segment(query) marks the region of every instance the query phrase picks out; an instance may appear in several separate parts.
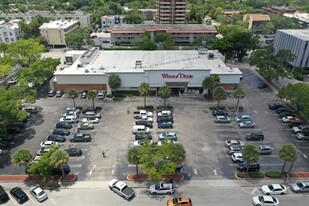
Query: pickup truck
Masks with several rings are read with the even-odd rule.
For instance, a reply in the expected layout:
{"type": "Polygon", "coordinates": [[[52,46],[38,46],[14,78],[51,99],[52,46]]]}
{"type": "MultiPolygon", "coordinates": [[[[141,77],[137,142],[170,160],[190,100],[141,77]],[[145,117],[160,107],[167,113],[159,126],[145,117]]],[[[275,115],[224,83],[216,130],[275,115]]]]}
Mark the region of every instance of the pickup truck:
{"type": "Polygon", "coordinates": [[[307,125],[298,125],[300,126],[296,126],[292,128],[292,131],[295,133],[304,132],[305,131],[309,131],[309,126],[307,125]]]}
{"type": "Polygon", "coordinates": [[[144,119],[148,117],[153,117],[153,113],[152,112],[148,112],[145,110],[140,110],[138,111],[134,111],[133,115],[134,119],[142,119],[144,116],[144,119]]]}
{"type": "Polygon", "coordinates": [[[116,193],[124,198],[128,200],[135,196],[135,191],[124,183],[125,182],[120,181],[116,179],[114,179],[109,182],[109,188],[116,193]]]}

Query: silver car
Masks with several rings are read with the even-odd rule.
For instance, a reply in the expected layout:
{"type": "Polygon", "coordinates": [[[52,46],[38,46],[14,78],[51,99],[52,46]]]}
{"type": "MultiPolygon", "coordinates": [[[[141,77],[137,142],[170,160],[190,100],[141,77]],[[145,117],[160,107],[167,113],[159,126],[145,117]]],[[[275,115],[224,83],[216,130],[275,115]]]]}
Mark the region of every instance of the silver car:
{"type": "Polygon", "coordinates": [[[292,190],[297,193],[302,192],[309,192],[309,181],[304,181],[302,182],[297,182],[290,185],[291,190],[292,190]]]}
{"type": "Polygon", "coordinates": [[[160,182],[154,185],[151,185],[149,189],[150,193],[150,194],[154,195],[161,194],[165,194],[169,195],[174,193],[175,191],[173,187],[173,184],[172,183],[168,183],[160,182]]]}
{"type": "Polygon", "coordinates": [[[47,199],[48,197],[44,190],[39,186],[34,186],[36,187],[31,188],[30,192],[32,196],[33,195],[39,202],[41,202],[47,199]]]}

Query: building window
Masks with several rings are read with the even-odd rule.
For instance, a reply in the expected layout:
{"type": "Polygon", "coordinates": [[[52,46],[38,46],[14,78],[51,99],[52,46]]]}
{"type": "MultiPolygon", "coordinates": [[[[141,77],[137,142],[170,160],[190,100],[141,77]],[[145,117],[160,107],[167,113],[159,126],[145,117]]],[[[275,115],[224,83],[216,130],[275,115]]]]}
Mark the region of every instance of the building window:
{"type": "Polygon", "coordinates": [[[9,32],[9,35],[12,36],[12,32],[9,32]]]}

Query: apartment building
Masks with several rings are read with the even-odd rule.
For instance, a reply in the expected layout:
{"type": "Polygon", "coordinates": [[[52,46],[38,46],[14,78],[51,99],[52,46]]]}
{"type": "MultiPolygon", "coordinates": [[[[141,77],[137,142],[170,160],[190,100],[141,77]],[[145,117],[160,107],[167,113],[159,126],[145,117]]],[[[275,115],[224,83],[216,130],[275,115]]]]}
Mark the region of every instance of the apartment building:
{"type": "Polygon", "coordinates": [[[309,30],[305,30],[301,29],[299,30],[277,30],[274,45],[275,53],[278,53],[281,49],[290,50],[292,54],[294,54],[296,58],[295,58],[294,62],[290,62],[293,67],[295,67],[307,69],[309,68],[309,30]]]}
{"type": "Polygon", "coordinates": [[[156,35],[162,33],[170,33],[172,38],[176,44],[192,44],[197,38],[207,36],[214,36],[217,34],[217,30],[212,26],[208,25],[196,24],[155,24],[151,25],[141,24],[122,24],[120,25],[112,25],[108,30],[109,33],[111,33],[111,43],[116,45],[127,44],[131,44],[131,41],[135,38],[141,37],[145,32],[149,32],[151,40],[154,40],[156,35]]]}
{"type": "Polygon", "coordinates": [[[7,43],[5,44],[10,44],[17,41],[21,38],[22,38],[24,34],[21,29],[20,27],[19,29],[18,21],[20,20],[14,20],[7,23],[4,21],[0,21],[0,42],[7,43]]]}
{"type": "Polygon", "coordinates": [[[47,23],[45,23],[39,27],[41,35],[47,39],[48,45],[53,47],[56,48],[66,47],[66,45],[65,38],[67,34],[73,31],[78,28],[78,21],[74,21],[74,20],[69,21],[57,20],[59,21],[54,21],[47,23]]]}
{"type": "Polygon", "coordinates": [[[90,14],[87,14],[80,10],[70,12],[58,11],[50,12],[52,11],[43,11],[31,10],[25,13],[4,13],[0,11],[0,17],[5,18],[10,20],[17,19],[24,19],[27,21],[31,21],[33,17],[40,15],[40,16],[48,18],[51,18],[55,20],[60,20],[67,21],[72,20],[79,21],[80,25],[80,28],[83,28],[91,26],[92,19],[90,14]]]}
{"type": "Polygon", "coordinates": [[[304,13],[296,12],[292,14],[291,13],[287,13],[283,14],[283,16],[291,18],[295,18],[297,19],[300,26],[300,28],[305,29],[309,29],[309,13],[304,13]]]}
{"type": "Polygon", "coordinates": [[[158,23],[163,24],[184,24],[186,21],[186,0],[156,0],[157,9],[158,11],[156,19],[158,23]]]}
{"type": "Polygon", "coordinates": [[[243,21],[247,23],[249,31],[250,30],[252,30],[253,33],[258,33],[262,32],[262,27],[263,23],[268,22],[270,21],[270,17],[268,15],[262,14],[245,14],[243,17],[243,21]]]}
{"type": "Polygon", "coordinates": [[[102,28],[105,26],[110,26],[114,24],[122,24],[123,22],[123,18],[122,16],[110,15],[112,16],[104,15],[106,16],[102,16],[101,19],[101,24],[102,28]]]}

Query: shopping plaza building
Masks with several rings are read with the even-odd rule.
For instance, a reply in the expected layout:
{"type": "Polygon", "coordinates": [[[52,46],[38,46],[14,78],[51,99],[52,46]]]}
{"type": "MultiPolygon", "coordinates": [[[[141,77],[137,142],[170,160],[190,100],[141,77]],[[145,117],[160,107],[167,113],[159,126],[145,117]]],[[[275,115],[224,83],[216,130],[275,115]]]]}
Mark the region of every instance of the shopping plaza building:
{"type": "Polygon", "coordinates": [[[238,68],[231,68],[225,65],[223,55],[216,51],[208,51],[207,49],[191,50],[182,50],[132,51],[117,50],[101,51],[97,48],[92,48],[86,51],[70,51],[65,54],[66,66],[59,68],[55,73],[51,83],[55,90],[68,90],[72,89],[80,91],[83,90],[104,90],[110,93],[111,91],[108,82],[110,75],[115,74],[119,76],[121,80],[121,87],[117,90],[138,90],[139,86],[144,82],[148,83],[152,90],[158,91],[160,87],[166,85],[170,87],[174,93],[178,91],[186,93],[194,91],[202,93],[203,89],[202,83],[204,79],[212,74],[218,74],[220,78],[220,85],[224,87],[227,91],[232,91],[239,83],[242,73],[238,68]]]}

